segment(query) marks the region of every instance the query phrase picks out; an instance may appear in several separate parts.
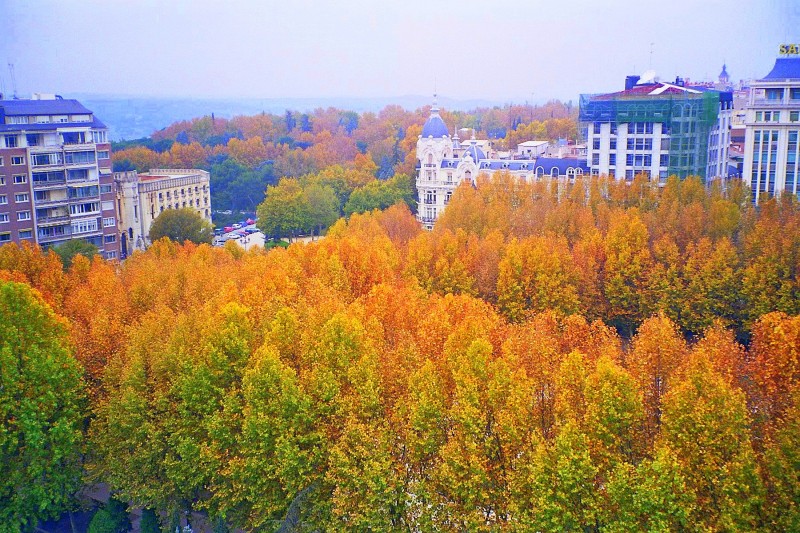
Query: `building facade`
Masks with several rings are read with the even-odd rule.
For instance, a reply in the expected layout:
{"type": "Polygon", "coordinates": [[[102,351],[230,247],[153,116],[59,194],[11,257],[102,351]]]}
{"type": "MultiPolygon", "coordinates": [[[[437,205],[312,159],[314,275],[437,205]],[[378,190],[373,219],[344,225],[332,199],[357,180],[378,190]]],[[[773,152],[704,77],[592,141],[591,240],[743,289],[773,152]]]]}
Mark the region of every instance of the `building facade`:
{"type": "Polygon", "coordinates": [[[643,82],[636,76],[628,76],[624,91],[599,95],[581,95],[580,110],[580,122],[586,132],[588,164],[593,175],[607,175],[629,180],[639,173],[664,181],[670,174],[683,178],[694,174],[706,180],[726,176],[732,112],[732,93],[703,87],[687,87],[679,77],[675,83],[665,83],[648,80],[643,82]]]}
{"type": "MultiPolygon", "coordinates": [[[[447,206],[456,188],[463,182],[475,185],[478,175],[506,172],[523,180],[535,180],[543,177],[572,178],[588,171],[585,160],[519,156],[521,158],[502,157],[492,149],[490,141],[473,139],[461,142],[456,132],[451,138],[447,127],[440,115],[438,107],[434,105],[417,141],[417,155],[419,168],[416,183],[418,194],[418,220],[429,230],[447,206]]],[[[517,154],[525,154],[526,147],[517,148],[517,154]]]]}
{"type": "Polygon", "coordinates": [[[114,184],[111,169],[111,151],[106,126],[79,102],[52,95],[35,95],[30,99],[0,100],[0,244],[11,242],[31,242],[46,248],[62,244],[72,239],[81,239],[94,244],[106,259],[119,258],[119,249],[114,184]]]}
{"type": "Polygon", "coordinates": [[[746,108],[743,170],[742,178],[751,190],[753,203],[757,204],[762,200],[784,192],[799,194],[798,178],[800,155],[798,138],[800,134],[800,57],[783,57],[777,59],[773,68],[765,78],[752,82],[749,104],[746,108]]]}
{"type": "Polygon", "coordinates": [[[150,243],[149,234],[152,223],[163,211],[170,209],[192,208],[211,223],[210,176],[207,171],[196,169],[154,169],[145,174],[138,174],[134,171],[113,173],[117,192],[117,205],[120,215],[121,245],[123,258],[136,249],[144,250],[150,243]]]}

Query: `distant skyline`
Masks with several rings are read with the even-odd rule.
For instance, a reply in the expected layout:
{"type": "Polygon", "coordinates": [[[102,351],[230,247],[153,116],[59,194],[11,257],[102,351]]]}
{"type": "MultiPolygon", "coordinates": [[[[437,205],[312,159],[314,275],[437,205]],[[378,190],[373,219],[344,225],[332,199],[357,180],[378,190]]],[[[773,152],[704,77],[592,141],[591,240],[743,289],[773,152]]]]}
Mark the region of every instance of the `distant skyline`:
{"type": "Polygon", "coordinates": [[[0,15],[6,24],[0,35],[0,88],[9,96],[13,90],[7,63],[14,63],[18,96],[27,97],[33,92],[65,94],[78,93],[199,98],[363,98],[439,94],[456,99],[483,99],[501,102],[576,100],[579,94],[621,90],[625,76],[652,69],[665,81],[681,76],[697,80],[716,80],[724,61],[733,80],[764,77],[772,67],[781,42],[800,43],[800,2],[788,0],[557,1],[471,1],[404,0],[392,3],[353,0],[325,1],[192,1],[0,0],[0,15]]]}

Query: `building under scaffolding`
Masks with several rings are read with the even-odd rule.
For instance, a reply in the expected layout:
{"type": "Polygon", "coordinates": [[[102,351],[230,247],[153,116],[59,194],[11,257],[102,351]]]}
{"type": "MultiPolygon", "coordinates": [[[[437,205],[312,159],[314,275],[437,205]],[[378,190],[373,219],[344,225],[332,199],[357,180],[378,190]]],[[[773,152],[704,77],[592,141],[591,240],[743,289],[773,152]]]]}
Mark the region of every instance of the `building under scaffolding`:
{"type": "Polygon", "coordinates": [[[628,77],[625,91],[599,95],[580,95],[580,121],[587,140],[588,163],[592,174],[603,174],[629,179],[640,173],[663,180],[672,175],[683,178],[694,174],[706,180],[727,175],[727,149],[730,137],[730,122],[732,114],[732,93],[687,86],[678,78],[675,83],[650,82],[642,83],[635,77],[628,77]]]}

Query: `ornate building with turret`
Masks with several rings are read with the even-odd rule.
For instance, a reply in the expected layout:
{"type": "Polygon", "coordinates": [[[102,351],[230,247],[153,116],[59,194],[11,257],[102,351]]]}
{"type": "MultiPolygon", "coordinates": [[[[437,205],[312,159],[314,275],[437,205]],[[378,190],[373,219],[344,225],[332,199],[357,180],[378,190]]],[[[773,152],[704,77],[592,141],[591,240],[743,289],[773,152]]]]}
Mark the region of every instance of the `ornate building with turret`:
{"type": "Polygon", "coordinates": [[[472,139],[462,142],[457,133],[451,136],[447,126],[440,115],[438,106],[434,103],[417,143],[417,154],[419,169],[416,181],[418,193],[418,220],[429,230],[447,206],[456,188],[463,182],[475,186],[477,175],[507,172],[524,180],[532,180],[544,177],[573,178],[588,171],[585,160],[569,158],[552,158],[542,157],[521,159],[513,158],[509,153],[502,155],[494,150],[489,141],[472,139]]]}

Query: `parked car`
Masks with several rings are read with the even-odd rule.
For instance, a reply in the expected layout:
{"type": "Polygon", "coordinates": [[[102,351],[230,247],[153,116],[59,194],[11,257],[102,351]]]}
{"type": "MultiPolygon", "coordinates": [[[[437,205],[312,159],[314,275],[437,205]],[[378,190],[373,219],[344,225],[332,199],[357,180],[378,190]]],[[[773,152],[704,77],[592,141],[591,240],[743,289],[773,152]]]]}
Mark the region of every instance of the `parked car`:
{"type": "Polygon", "coordinates": [[[224,233],[229,233],[235,229],[231,226],[226,226],[224,229],[224,233]]]}
{"type": "Polygon", "coordinates": [[[242,226],[242,224],[238,223],[234,223],[232,226],[233,229],[240,229],[242,226]]]}

